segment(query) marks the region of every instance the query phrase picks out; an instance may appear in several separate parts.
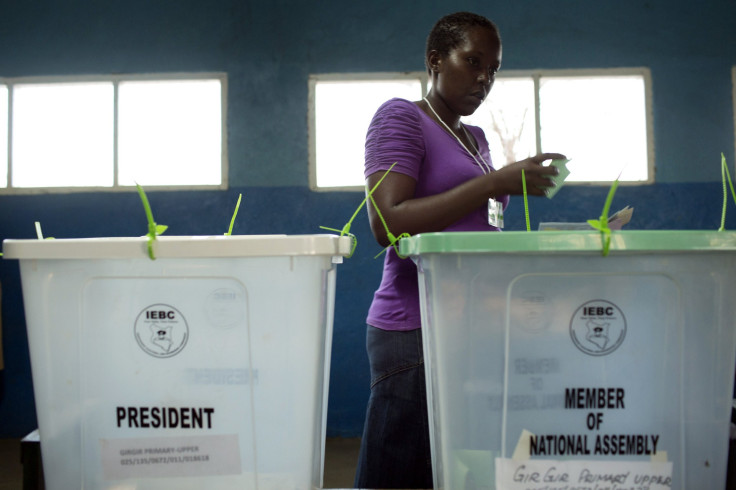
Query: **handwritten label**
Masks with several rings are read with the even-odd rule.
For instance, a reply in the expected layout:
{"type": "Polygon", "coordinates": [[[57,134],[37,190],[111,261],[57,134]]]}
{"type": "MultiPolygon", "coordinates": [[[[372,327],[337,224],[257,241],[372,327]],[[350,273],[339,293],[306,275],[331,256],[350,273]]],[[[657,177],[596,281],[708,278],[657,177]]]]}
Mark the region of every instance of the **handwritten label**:
{"type": "Polygon", "coordinates": [[[153,438],[101,439],[101,449],[103,470],[106,479],[110,480],[131,478],[154,477],[203,476],[233,475],[241,473],[241,459],[237,435],[215,435],[205,436],[153,438]]]}
{"type": "Polygon", "coordinates": [[[505,458],[495,458],[496,488],[500,490],[663,490],[672,488],[672,462],[593,461],[571,460],[516,460],[505,458]]]}

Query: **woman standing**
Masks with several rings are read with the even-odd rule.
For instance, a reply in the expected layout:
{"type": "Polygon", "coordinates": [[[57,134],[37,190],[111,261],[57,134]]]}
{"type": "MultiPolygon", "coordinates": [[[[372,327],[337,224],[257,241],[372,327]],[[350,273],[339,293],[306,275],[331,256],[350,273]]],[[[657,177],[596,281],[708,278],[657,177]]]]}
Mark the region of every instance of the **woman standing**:
{"type": "MultiPolygon", "coordinates": [[[[432,83],[430,92],[423,100],[414,102],[393,98],[378,109],[368,130],[365,154],[365,172],[368,189],[372,188],[386,174],[372,197],[394,235],[446,231],[500,231],[502,210],[508,203],[509,195],[522,193],[522,168],[525,173],[528,194],[541,196],[552,183],[548,178],[557,172],[556,168],[542,165],[545,160],[563,158],[562,154],[546,153],[495,169],[492,162],[487,141],[481,128],[463,125],[460,118],[474,113],[489,94],[501,65],[502,47],[498,28],[486,18],[472,13],[460,12],[443,17],[436,23],[427,40],[425,61],[432,83]],[[390,173],[385,172],[396,162],[390,173]]],[[[356,488],[429,488],[433,487],[416,267],[412,261],[400,259],[390,247],[385,259],[381,284],[374,297],[367,319],[367,348],[371,371],[371,390],[355,483],[356,488]]],[[[382,246],[389,246],[386,231],[372,204],[368,215],[374,236],[382,246]]]]}

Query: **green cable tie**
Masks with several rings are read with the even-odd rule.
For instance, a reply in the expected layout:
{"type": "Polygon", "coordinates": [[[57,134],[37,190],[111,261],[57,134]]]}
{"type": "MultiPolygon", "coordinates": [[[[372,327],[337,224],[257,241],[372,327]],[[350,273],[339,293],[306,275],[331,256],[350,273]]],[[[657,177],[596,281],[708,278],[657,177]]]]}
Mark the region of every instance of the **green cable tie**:
{"type": "Polygon", "coordinates": [[[379,257],[382,254],[387,251],[389,247],[393,247],[398,257],[405,260],[408,256],[405,256],[399,253],[398,242],[401,238],[406,238],[412,236],[405,232],[401,234],[397,237],[391,233],[385,220],[372,194],[378,186],[398,162],[395,162],[385,173],[372,189],[369,192],[368,197],[373,205],[376,212],[380,219],[387,234],[387,238],[389,239],[389,246],[385,248],[374,257],[374,259],[379,257]]]}
{"type": "Polygon", "coordinates": [[[42,231],[40,222],[36,221],[34,222],[38,241],[39,240],[44,240],[44,239],[48,240],[52,240],[55,238],[53,237],[44,237],[42,231]]]}
{"type": "Polygon", "coordinates": [[[343,227],[343,230],[340,230],[323,226],[320,226],[320,228],[326,230],[335,232],[340,233],[340,236],[344,236],[346,235],[350,237],[352,242],[351,250],[347,258],[350,258],[353,254],[357,246],[357,237],[353,234],[347,231],[343,227]]]}
{"type": "MultiPolygon", "coordinates": [[[[372,195],[388,174],[398,162],[394,162],[374,186],[369,190],[368,195],[362,201],[351,217],[341,230],[336,229],[323,226],[320,226],[321,229],[337,232],[342,236],[349,235],[352,240],[352,244],[351,251],[347,258],[350,258],[353,254],[357,246],[357,237],[353,234],[350,231],[352,223],[357,216],[359,212],[366,203],[369,196],[373,202],[372,195]]],[[[387,225],[383,222],[385,227],[387,225]]],[[[381,219],[383,221],[382,216],[381,219]]],[[[379,215],[380,217],[380,210],[379,215]]]]}
{"type": "Polygon", "coordinates": [[[722,160],[721,163],[722,178],[723,192],[723,204],[721,220],[721,225],[718,231],[725,231],[725,223],[727,204],[728,189],[727,184],[730,188],[735,204],[736,202],[736,191],[734,191],[734,187],[728,169],[724,153],[721,153],[722,160]]]}
{"type": "Polygon", "coordinates": [[[396,253],[399,258],[404,259],[408,258],[408,256],[402,255],[399,251],[398,245],[398,241],[402,238],[407,238],[411,236],[410,234],[406,233],[402,233],[397,237],[391,233],[386,222],[381,213],[371,193],[367,196],[370,198],[373,205],[386,231],[389,241],[389,245],[376,255],[374,259],[378,257],[388,250],[388,248],[393,247],[396,253]]]}
{"type": "Polygon", "coordinates": [[[620,174],[612,185],[610,189],[599,220],[587,220],[587,223],[592,227],[600,231],[603,244],[602,253],[603,256],[608,256],[610,248],[611,230],[608,224],[608,215],[613,198],[619,182],[620,174]]]}
{"type": "Polygon", "coordinates": [[[526,225],[527,232],[531,231],[530,226],[530,222],[528,202],[527,189],[524,169],[522,169],[522,182],[523,192],[524,206],[526,225]]]}
{"type": "Polygon", "coordinates": [[[727,176],[734,203],[736,203],[736,191],[734,188],[734,186],[726,163],[725,156],[722,155],[722,164],[725,170],[726,176],[727,176]]]}
{"type": "Polygon", "coordinates": [[[227,236],[231,236],[235,220],[238,213],[241,202],[242,197],[242,193],[240,193],[238,198],[234,212],[230,222],[229,228],[227,232],[224,234],[227,236]]]}
{"type": "Polygon", "coordinates": [[[150,205],[144,190],[137,182],[136,184],[137,189],[144,208],[148,223],[148,233],[144,236],[148,237],[147,247],[149,256],[151,260],[155,260],[155,257],[153,249],[153,243],[156,239],[157,236],[163,234],[168,227],[165,225],[159,225],[154,220],[150,205]]]}

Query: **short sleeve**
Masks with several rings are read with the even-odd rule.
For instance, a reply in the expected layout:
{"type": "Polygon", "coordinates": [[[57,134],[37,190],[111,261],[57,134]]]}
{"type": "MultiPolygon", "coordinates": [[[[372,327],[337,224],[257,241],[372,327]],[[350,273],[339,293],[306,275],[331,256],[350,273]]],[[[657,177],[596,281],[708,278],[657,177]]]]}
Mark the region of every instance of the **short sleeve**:
{"type": "Polygon", "coordinates": [[[365,148],[365,178],[377,172],[386,170],[396,163],[391,172],[398,172],[417,179],[424,156],[425,148],[420,119],[417,106],[409,101],[401,99],[392,99],[382,105],[375,114],[369,127],[367,134],[365,148]]]}

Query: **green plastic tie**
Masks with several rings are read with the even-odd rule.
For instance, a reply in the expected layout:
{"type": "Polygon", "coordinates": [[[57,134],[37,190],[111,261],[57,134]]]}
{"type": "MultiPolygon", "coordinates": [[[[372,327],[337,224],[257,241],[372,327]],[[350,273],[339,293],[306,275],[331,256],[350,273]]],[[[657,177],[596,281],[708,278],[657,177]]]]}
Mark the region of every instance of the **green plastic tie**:
{"type": "Polygon", "coordinates": [[[389,240],[389,246],[385,248],[374,257],[374,259],[378,257],[388,250],[389,247],[393,247],[398,257],[402,259],[405,259],[409,257],[399,253],[398,243],[401,238],[408,238],[412,236],[405,232],[401,234],[397,237],[391,233],[385,220],[382,215],[378,206],[372,194],[378,186],[398,162],[395,162],[385,173],[382,177],[370,191],[367,197],[370,198],[375,210],[385,229],[389,240]]]}
{"type": "Polygon", "coordinates": [[[388,248],[393,247],[396,253],[399,258],[404,259],[408,258],[408,256],[403,255],[399,252],[398,243],[401,238],[407,238],[411,236],[407,233],[401,233],[398,237],[392,234],[389,229],[387,224],[380,211],[371,193],[367,196],[370,198],[373,205],[386,231],[387,237],[389,240],[389,245],[376,255],[374,259],[378,257],[388,250],[388,248]]]}
{"type": "Polygon", "coordinates": [[[144,190],[140,185],[136,183],[137,190],[143,205],[148,223],[148,232],[146,235],[148,238],[147,246],[150,259],[155,261],[155,257],[153,249],[153,243],[156,239],[157,236],[163,234],[168,227],[165,225],[159,225],[154,220],[150,205],[144,190]]]}
{"type": "Polygon", "coordinates": [[[48,240],[52,240],[55,238],[53,237],[44,237],[42,231],[40,222],[36,221],[37,222],[34,222],[38,241],[39,240],[44,240],[44,239],[48,240]]]}
{"type": "Polygon", "coordinates": [[[608,215],[613,198],[619,182],[620,174],[612,185],[610,189],[599,220],[587,220],[588,224],[595,229],[599,230],[601,233],[601,239],[603,243],[602,254],[604,256],[608,256],[610,250],[611,230],[608,224],[608,215]]]}
{"type": "Polygon", "coordinates": [[[523,192],[524,206],[526,225],[527,232],[531,231],[530,224],[530,220],[528,202],[527,189],[524,169],[522,169],[522,182],[523,192]]]}
{"type": "Polygon", "coordinates": [[[351,251],[345,258],[350,258],[353,254],[357,246],[357,237],[353,234],[345,230],[345,227],[341,230],[324,226],[320,226],[320,228],[326,230],[335,232],[340,233],[340,236],[344,236],[346,235],[350,237],[352,241],[351,251]]]}
{"type": "Polygon", "coordinates": [[[234,212],[232,217],[230,223],[228,230],[225,234],[227,236],[231,236],[234,225],[235,220],[237,216],[241,202],[242,197],[242,193],[241,193],[238,198],[234,212]]]}
{"type": "Polygon", "coordinates": [[[734,191],[734,188],[726,162],[725,156],[722,152],[721,155],[722,159],[721,163],[723,192],[723,204],[721,220],[721,225],[718,231],[725,231],[725,222],[727,205],[728,199],[728,192],[727,183],[730,188],[735,204],[736,202],[736,191],[734,191]]]}
{"type": "MultiPolygon", "coordinates": [[[[351,251],[347,258],[350,258],[353,254],[357,246],[357,237],[353,234],[350,231],[352,223],[362,208],[366,203],[369,196],[374,203],[372,195],[388,174],[398,162],[394,162],[374,186],[369,190],[368,195],[363,200],[348,221],[341,230],[336,229],[323,226],[320,226],[321,229],[340,233],[340,236],[350,236],[352,240],[352,244],[351,251]]],[[[382,216],[381,219],[388,233],[385,221],[384,222],[382,216]]],[[[380,217],[380,210],[379,215],[380,217]]]]}

